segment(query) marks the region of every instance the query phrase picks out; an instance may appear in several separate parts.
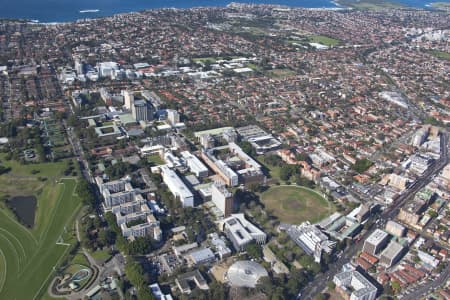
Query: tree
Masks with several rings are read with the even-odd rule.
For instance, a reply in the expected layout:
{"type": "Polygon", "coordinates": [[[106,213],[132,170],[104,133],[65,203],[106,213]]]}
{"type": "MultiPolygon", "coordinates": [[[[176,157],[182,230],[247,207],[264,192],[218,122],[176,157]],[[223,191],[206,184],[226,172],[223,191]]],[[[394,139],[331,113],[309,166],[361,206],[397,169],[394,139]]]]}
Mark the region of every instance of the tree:
{"type": "Polygon", "coordinates": [[[246,246],[246,250],[247,254],[254,258],[258,259],[262,258],[263,253],[262,252],[261,246],[256,244],[255,242],[251,242],[246,246]]]}
{"type": "Polygon", "coordinates": [[[292,171],[290,167],[287,165],[285,165],[281,167],[280,172],[280,179],[284,181],[288,181],[292,175],[292,171]]]}
{"type": "Polygon", "coordinates": [[[107,230],[101,230],[98,237],[98,241],[102,244],[105,245],[112,245],[115,243],[116,239],[116,233],[113,231],[109,229],[105,229],[107,230]]]}
{"type": "Polygon", "coordinates": [[[93,209],[96,205],[96,198],[93,186],[83,177],[79,177],[78,182],[76,189],[76,192],[80,198],[81,198],[83,203],[86,205],[89,205],[93,209]]]}
{"type": "Polygon", "coordinates": [[[125,267],[125,273],[127,278],[132,285],[138,290],[143,287],[145,288],[145,284],[146,284],[144,277],[144,271],[141,265],[136,261],[130,257],[128,262],[125,267]]]}
{"type": "Polygon", "coordinates": [[[368,168],[369,169],[373,164],[374,163],[366,158],[362,159],[360,159],[356,161],[354,165],[352,165],[352,170],[353,168],[356,172],[361,173],[365,172],[368,168]]]}
{"type": "Polygon", "coordinates": [[[398,293],[400,291],[401,287],[399,283],[395,281],[392,281],[391,284],[392,290],[393,288],[394,293],[398,293]]]}
{"type": "Polygon", "coordinates": [[[260,278],[256,286],[256,289],[261,292],[265,294],[268,297],[266,298],[270,298],[274,290],[274,286],[272,281],[270,277],[263,277],[261,278],[260,278]]]}
{"type": "Polygon", "coordinates": [[[286,291],[286,298],[290,299],[295,297],[304,286],[306,284],[307,280],[306,276],[302,270],[295,270],[291,272],[289,279],[286,285],[287,290],[286,291]]]}
{"type": "Polygon", "coordinates": [[[0,166],[0,175],[7,173],[11,171],[11,168],[10,167],[0,166]]]}
{"type": "Polygon", "coordinates": [[[314,300],[327,300],[327,299],[326,295],[325,295],[321,293],[322,294],[317,294],[314,298],[314,300]]]}
{"type": "Polygon", "coordinates": [[[149,288],[146,286],[142,286],[138,288],[137,293],[137,299],[140,300],[156,300],[156,299],[153,295],[149,288]]]}
{"type": "Polygon", "coordinates": [[[227,299],[227,292],[224,285],[214,280],[209,285],[209,298],[215,300],[223,300],[227,299]]]}
{"type": "Polygon", "coordinates": [[[253,147],[250,142],[246,141],[242,141],[239,145],[243,151],[247,154],[251,156],[256,156],[256,152],[254,148],[253,147]]]}
{"type": "Polygon", "coordinates": [[[334,282],[333,281],[329,281],[327,284],[328,290],[334,290],[336,286],[334,282]]]}

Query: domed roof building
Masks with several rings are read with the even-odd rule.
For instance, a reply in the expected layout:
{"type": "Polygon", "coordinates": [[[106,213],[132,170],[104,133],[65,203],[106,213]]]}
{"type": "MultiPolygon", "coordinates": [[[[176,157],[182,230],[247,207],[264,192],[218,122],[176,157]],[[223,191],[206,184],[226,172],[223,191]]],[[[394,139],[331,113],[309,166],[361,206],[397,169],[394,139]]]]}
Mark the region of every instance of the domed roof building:
{"type": "Polygon", "coordinates": [[[225,276],[229,283],[233,287],[243,287],[254,288],[261,277],[265,277],[269,275],[268,274],[264,267],[257,263],[252,261],[238,261],[231,265],[227,272],[225,276]]]}

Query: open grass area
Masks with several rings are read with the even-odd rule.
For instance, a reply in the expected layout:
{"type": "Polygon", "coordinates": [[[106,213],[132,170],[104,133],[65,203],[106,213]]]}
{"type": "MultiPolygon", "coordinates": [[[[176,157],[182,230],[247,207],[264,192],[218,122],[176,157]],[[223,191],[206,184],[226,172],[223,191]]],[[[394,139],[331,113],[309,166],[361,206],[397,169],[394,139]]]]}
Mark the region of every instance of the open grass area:
{"type": "Polygon", "coordinates": [[[72,262],[74,264],[76,264],[88,266],[90,265],[89,262],[84,254],[80,251],[73,257],[72,262]]]}
{"type": "Polygon", "coordinates": [[[264,204],[267,210],[270,211],[283,222],[293,224],[299,224],[305,221],[316,222],[322,219],[335,211],[334,205],[328,201],[317,192],[308,188],[297,186],[276,186],[272,187],[261,195],[261,200],[264,204]]]}
{"type": "MultiPolygon", "coordinates": [[[[64,168],[64,163],[58,163],[23,165],[13,161],[7,161],[0,156],[3,164],[12,168],[11,172],[0,176],[0,191],[5,194],[33,195],[37,197],[35,224],[32,229],[27,229],[17,221],[9,210],[0,208],[0,264],[2,272],[0,274],[0,299],[34,299],[38,298],[46,293],[46,288],[54,268],[61,260],[69,248],[68,244],[56,244],[64,232],[64,228],[70,228],[75,216],[81,205],[80,197],[74,194],[77,182],[75,178],[69,178],[61,179],[61,172],[64,168]],[[47,177],[46,181],[41,181],[37,177],[47,177]],[[40,171],[35,174],[32,174],[32,170],[40,171]]],[[[64,240],[64,243],[73,242],[64,240]]]]}
{"type": "Polygon", "coordinates": [[[212,57],[206,57],[202,58],[192,58],[193,62],[198,63],[209,63],[214,64],[218,58],[212,57]]]}
{"type": "Polygon", "coordinates": [[[111,256],[108,251],[104,250],[97,250],[97,251],[90,253],[93,258],[98,262],[104,262],[111,258],[111,256]]]}
{"type": "Polygon", "coordinates": [[[432,53],[431,54],[436,57],[442,59],[444,59],[450,61],[450,53],[442,51],[434,50],[430,52],[432,53]]]}
{"type": "Polygon", "coordinates": [[[431,2],[431,6],[434,8],[439,9],[449,9],[450,7],[450,3],[446,2],[434,2],[432,4],[431,2]]]}
{"type": "Polygon", "coordinates": [[[379,10],[384,9],[401,8],[405,8],[406,6],[401,3],[382,0],[337,0],[338,3],[344,6],[351,7],[355,9],[364,10],[379,10]]]}
{"type": "Polygon", "coordinates": [[[157,154],[152,154],[154,155],[151,155],[147,157],[147,161],[152,163],[156,165],[162,165],[166,163],[160,158],[161,157],[157,154]]]}
{"type": "Polygon", "coordinates": [[[275,69],[267,71],[267,75],[270,77],[275,78],[285,78],[293,76],[297,75],[296,74],[294,71],[287,69],[275,69]]]}
{"type": "Polygon", "coordinates": [[[314,35],[309,37],[309,41],[313,43],[318,43],[329,47],[338,45],[340,42],[339,40],[331,38],[326,36],[320,35],[314,35]]]}

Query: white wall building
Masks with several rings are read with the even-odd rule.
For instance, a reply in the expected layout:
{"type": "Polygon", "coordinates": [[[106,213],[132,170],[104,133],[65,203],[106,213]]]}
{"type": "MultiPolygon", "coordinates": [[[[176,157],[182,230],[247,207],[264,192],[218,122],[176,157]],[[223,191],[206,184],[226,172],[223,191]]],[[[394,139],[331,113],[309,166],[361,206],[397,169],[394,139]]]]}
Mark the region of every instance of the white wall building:
{"type": "Polygon", "coordinates": [[[160,166],[161,173],[164,183],[167,185],[173,196],[179,199],[184,207],[194,207],[194,197],[189,189],[178,176],[176,173],[167,166],[163,165],[164,166],[160,166]]]}
{"type": "Polygon", "coordinates": [[[202,178],[207,177],[208,175],[208,168],[194,155],[187,151],[183,151],[182,153],[181,151],[181,155],[186,162],[187,165],[192,173],[194,173],[197,177],[202,178]]]}
{"type": "Polygon", "coordinates": [[[168,120],[171,124],[172,125],[176,125],[174,124],[180,123],[180,117],[179,113],[175,110],[167,110],[167,116],[168,120]]]}
{"type": "Polygon", "coordinates": [[[244,214],[240,214],[234,214],[227,218],[222,221],[222,229],[226,234],[228,238],[232,241],[234,248],[238,251],[243,251],[248,244],[254,241],[258,244],[265,244],[267,235],[261,230],[251,223],[245,218],[244,214]]]}

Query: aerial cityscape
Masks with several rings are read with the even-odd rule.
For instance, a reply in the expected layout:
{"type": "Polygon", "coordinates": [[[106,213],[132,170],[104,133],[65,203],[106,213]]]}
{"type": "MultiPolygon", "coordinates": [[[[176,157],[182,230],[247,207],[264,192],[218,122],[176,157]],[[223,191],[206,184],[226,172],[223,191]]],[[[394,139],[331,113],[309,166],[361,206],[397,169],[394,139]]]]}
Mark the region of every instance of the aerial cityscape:
{"type": "Polygon", "coordinates": [[[450,142],[450,2],[363,0],[258,2],[251,4],[202,1],[145,4],[134,0],[122,5],[94,0],[48,10],[34,3],[20,11],[21,4],[8,2],[0,16],[0,300],[98,299],[169,300],[175,299],[250,300],[279,299],[334,300],[416,299],[450,300],[450,142]]]}

